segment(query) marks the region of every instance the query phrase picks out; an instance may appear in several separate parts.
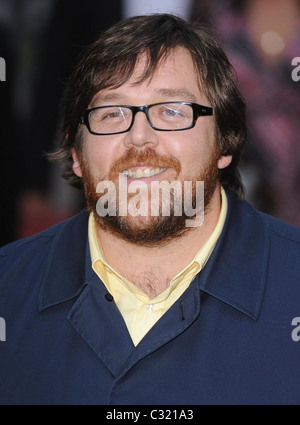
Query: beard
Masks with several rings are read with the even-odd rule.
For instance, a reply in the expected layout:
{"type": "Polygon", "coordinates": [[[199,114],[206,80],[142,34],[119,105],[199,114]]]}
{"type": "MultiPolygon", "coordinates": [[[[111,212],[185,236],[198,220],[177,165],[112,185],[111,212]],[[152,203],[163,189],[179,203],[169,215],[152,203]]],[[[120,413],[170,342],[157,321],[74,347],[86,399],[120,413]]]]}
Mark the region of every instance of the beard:
{"type": "MultiPolygon", "coordinates": [[[[114,182],[118,194],[120,188],[118,178],[123,171],[140,164],[146,164],[150,167],[167,168],[173,172],[174,178],[172,181],[178,181],[183,189],[184,181],[180,176],[181,167],[179,161],[173,158],[158,155],[155,150],[151,149],[141,151],[131,148],[126,154],[114,163],[108,175],[101,179],[97,179],[93,177],[82,154],[80,152],[79,157],[82,173],[82,178],[87,206],[88,210],[94,213],[95,220],[98,226],[105,231],[108,231],[122,239],[135,244],[152,247],[166,243],[173,239],[178,238],[188,231],[190,231],[195,227],[186,227],[186,220],[195,219],[196,213],[194,217],[186,214],[184,206],[184,197],[180,198],[182,213],[179,215],[175,213],[178,201],[173,190],[168,200],[169,204],[169,214],[165,216],[162,212],[162,200],[160,196],[159,201],[159,215],[152,215],[148,209],[148,215],[121,215],[119,202],[120,196],[116,196],[116,214],[109,214],[102,216],[97,213],[97,203],[102,195],[96,189],[99,182],[104,181],[114,182]]],[[[217,162],[220,156],[219,152],[216,147],[206,164],[202,168],[196,175],[190,177],[188,181],[192,182],[192,187],[190,195],[189,204],[194,211],[197,206],[197,192],[198,188],[196,182],[204,182],[204,200],[202,208],[203,216],[209,208],[212,196],[218,183],[218,169],[217,162]]],[[[128,206],[134,195],[128,194],[128,206]]],[[[149,196],[149,206],[151,202],[151,190],[149,196]]],[[[183,196],[188,196],[185,192],[183,196]]]]}

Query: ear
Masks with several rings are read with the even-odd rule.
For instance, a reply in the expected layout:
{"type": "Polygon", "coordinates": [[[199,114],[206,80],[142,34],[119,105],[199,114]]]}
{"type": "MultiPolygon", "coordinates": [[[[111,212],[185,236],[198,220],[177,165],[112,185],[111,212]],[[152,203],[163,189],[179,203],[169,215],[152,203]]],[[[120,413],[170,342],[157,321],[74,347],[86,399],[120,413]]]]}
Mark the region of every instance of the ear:
{"type": "Polygon", "coordinates": [[[81,178],[82,176],[82,172],[79,160],[76,152],[74,148],[73,148],[71,152],[72,153],[73,163],[72,167],[73,171],[77,176],[81,178]]]}
{"type": "Polygon", "coordinates": [[[232,159],[232,155],[228,155],[224,156],[221,156],[218,161],[218,167],[219,169],[223,169],[225,168],[231,163],[232,159]]]}

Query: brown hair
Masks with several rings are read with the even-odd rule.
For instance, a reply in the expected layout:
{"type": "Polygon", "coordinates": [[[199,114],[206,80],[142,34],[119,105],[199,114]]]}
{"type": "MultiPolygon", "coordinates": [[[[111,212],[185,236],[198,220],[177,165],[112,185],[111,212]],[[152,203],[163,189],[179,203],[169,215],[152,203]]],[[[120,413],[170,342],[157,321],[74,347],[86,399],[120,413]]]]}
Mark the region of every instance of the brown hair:
{"type": "Polygon", "coordinates": [[[64,177],[73,185],[77,186],[81,184],[81,180],[73,172],[71,150],[73,146],[78,152],[82,144],[82,133],[80,129],[80,120],[83,113],[96,93],[104,89],[118,87],[128,80],[132,74],[140,54],[146,53],[149,61],[141,81],[151,77],[161,59],[177,47],[184,47],[189,51],[199,75],[199,84],[214,110],[217,140],[220,144],[220,150],[223,155],[232,155],[233,159],[229,166],[219,172],[220,183],[224,186],[243,196],[243,189],[238,168],[240,158],[246,139],[245,105],[242,97],[236,86],[232,72],[231,66],[224,52],[206,27],[198,23],[189,23],[176,16],[165,14],[155,14],[143,16],[137,16],[119,22],[103,33],[84,53],[68,83],[63,100],[62,135],[61,146],[51,157],[57,160],[64,160],[64,177]]]}

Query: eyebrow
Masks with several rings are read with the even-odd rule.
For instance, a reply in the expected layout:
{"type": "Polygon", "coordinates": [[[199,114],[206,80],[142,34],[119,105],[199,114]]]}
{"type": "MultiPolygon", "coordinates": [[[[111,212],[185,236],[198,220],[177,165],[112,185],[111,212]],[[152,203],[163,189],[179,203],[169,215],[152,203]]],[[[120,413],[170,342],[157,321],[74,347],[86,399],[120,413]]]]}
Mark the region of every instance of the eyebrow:
{"type": "Polygon", "coordinates": [[[158,89],[154,92],[158,95],[164,96],[170,98],[178,98],[178,100],[184,100],[194,102],[197,100],[194,94],[188,90],[183,88],[184,89],[158,89]]]}
{"type": "Polygon", "coordinates": [[[125,102],[126,97],[121,94],[115,93],[109,93],[103,96],[103,95],[96,96],[92,103],[94,105],[113,102],[118,101],[118,103],[122,102],[124,100],[125,102]]]}
{"type": "MultiPolygon", "coordinates": [[[[166,97],[166,100],[175,99],[185,101],[198,102],[194,94],[188,90],[183,88],[181,89],[168,89],[163,88],[161,89],[154,89],[154,96],[159,96],[166,97]]],[[[100,95],[95,98],[92,103],[94,105],[100,105],[100,104],[116,102],[120,104],[122,102],[127,104],[127,96],[120,93],[108,93],[103,96],[100,95]]]]}

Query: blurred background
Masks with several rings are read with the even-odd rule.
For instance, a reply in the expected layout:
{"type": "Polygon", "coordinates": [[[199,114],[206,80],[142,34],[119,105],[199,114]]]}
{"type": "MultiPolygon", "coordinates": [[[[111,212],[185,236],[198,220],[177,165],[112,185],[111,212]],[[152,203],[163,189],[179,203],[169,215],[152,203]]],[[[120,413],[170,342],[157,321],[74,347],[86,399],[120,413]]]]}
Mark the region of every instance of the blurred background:
{"type": "Polygon", "coordinates": [[[53,150],[59,138],[60,116],[60,101],[66,81],[72,70],[81,51],[97,37],[99,33],[121,18],[145,13],[162,12],[173,13],[189,20],[200,20],[212,28],[234,66],[238,85],[248,105],[249,140],[241,168],[247,200],[260,210],[300,227],[300,82],[292,78],[292,59],[300,56],[300,0],[152,0],[148,2],[137,0],[111,0],[107,2],[95,0],[0,0],[0,57],[6,60],[6,81],[0,81],[0,169],[1,177],[0,226],[0,245],[38,232],[78,212],[84,205],[82,194],[69,186],[60,176],[60,166],[48,163],[46,153],[53,150]]]}

